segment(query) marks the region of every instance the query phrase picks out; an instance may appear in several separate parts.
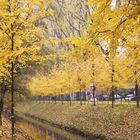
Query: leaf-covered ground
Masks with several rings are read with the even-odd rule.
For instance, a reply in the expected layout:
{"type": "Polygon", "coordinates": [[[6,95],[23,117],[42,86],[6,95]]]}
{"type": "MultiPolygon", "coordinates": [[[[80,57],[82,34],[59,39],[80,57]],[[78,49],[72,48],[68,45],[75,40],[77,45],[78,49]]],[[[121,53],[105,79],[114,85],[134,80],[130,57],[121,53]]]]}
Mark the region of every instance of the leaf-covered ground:
{"type": "Polygon", "coordinates": [[[17,107],[18,111],[32,115],[52,122],[73,128],[79,129],[80,130],[84,132],[91,133],[97,135],[101,135],[100,134],[105,136],[109,139],[113,139],[118,140],[116,139],[129,140],[139,140],[140,138],[140,110],[138,109],[133,105],[118,105],[113,109],[112,110],[111,105],[97,105],[96,107],[90,104],[82,105],[82,106],[76,103],[71,105],[71,107],[69,104],[65,104],[61,105],[60,103],[55,104],[53,103],[37,103],[33,102],[35,103],[26,104],[22,104],[17,107]]]}
{"type": "MultiPolygon", "coordinates": [[[[4,118],[3,120],[3,124],[4,125],[0,126],[0,140],[11,140],[11,126],[9,121],[8,120],[4,118]]],[[[16,128],[15,139],[16,140],[32,140],[32,138],[30,137],[24,132],[18,128],[16,128]]]]}

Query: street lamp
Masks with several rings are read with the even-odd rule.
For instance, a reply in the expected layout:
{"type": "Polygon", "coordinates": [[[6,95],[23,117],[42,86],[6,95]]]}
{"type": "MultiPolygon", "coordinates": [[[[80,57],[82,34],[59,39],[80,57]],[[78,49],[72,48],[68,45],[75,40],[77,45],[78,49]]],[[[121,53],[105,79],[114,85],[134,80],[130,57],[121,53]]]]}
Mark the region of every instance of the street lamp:
{"type": "Polygon", "coordinates": [[[90,86],[92,90],[92,93],[94,101],[94,106],[96,106],[96,100],[95,102],[96,96],[96,88],[95,84],[91,83],[90,86]]]}

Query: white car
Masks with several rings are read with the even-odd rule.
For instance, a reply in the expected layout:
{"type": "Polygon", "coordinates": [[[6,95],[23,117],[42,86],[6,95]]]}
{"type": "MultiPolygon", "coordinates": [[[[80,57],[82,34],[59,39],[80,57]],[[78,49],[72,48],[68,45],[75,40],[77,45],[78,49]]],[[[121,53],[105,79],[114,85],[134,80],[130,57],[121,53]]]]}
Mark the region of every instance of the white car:
{"type": "MultiPolygon", "coordinates": [[[[93,102],[94,102],[94,98],[90,98],[90,101],[93,102]]],[[[96,97],[95,100],[96,101],[97,101],[96,97]]]]}
{"type": "Polygon", "coordinates": [[[130,94],[126,96],[125,99],[125,100],[130,101],[132,100],[130,99],[134,98],[134,95],[133,94],[130,94]]]}
{"type": "Polygon", "coordinates": [[[121,99],[121,96],[117,94],[115,94],[114,97],[116,99],[121,99]]]}

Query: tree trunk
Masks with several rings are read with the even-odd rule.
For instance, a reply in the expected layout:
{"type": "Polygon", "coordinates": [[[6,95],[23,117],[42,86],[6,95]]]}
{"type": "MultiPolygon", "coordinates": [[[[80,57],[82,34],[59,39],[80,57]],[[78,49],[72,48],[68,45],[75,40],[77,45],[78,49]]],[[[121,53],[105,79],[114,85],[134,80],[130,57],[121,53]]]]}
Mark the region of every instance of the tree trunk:
{"type": "Polygon", "coordinates": [[[70,106],[72,104],[71,100],[71,96],[69,96],[69,98],[70,106]]]}
{"type": "Polygon", "coordinates": [[[139,98],[138,88],[137,79],[135,82],[135,88],[136,100],[137,108],[140,108],[139,101],[140,96],[139,98]]]}
{"type": "Polygon", "coordinates": [[[114,103],[115,105],[114,101],[115,102],[114,94],[114,90],[113,88],[111,93],[112,97],[112,108],[114,108],[114,103]]]}
{"type": "Polygon", "coordinates": [[[115,100],[114,95],[114,65],[112,65],[112,80],[111,78],[112,86],[112,90],[111,94],[112,98],[112,108],[114,108],[114,104],[115,100]]]}
{"type": "Polygon", "coordinates": [[[2,106],[3,102],[3,91],[2,87],[3,89],[3,84],[1,84],[1,90],[0,103],[0,125],[2,125],[2,114],[3,106],[2,108],[3,104],[2,106]]]}
{"type": "Polygon", "coordinates": [[[80,88],[80,105],[82,105],[82,93],[80,88]]]}
{"type": "Polygon", "coordinates": [[[95,98],[95,92],[96,92],[93,88],[93,103],[95,107],[96,105],[96,98],[95,100],[96,96],[95,98]]]}
{"type": "Polygon", "coordinates": [[[63,95],[61,95],[61,102],[63,105],[63,95]]]}
{"type": "Polygon", "coordinates": [[[12,77],[11,82],[11,122],[12,126],[11,124],[12,132],[12,139],[14,139],[14,65],[12,61],[12,64],[11,73],[12,71],[11,76],[12,76],[11,79],[12,77]]]}
{"type": "Polygon", "coordinates": [[[57,103],[56,100],[56,96],[54,97],[55,99],[55,105],[57,103]]]}
{"type": "Polygon", "coordinates": [[[5,92],[6,94],[6,87],[4,79],[1,85],[1,90],[0,103],[0,125],[2,125],[2,115],[4,102],[5,92]]]}
{"type": "MultiPolygon", "coordinates": [[[[12,136],[12,140],[14,140],[14,132],[15,134],[14,129],[14,122],[15,124],[14,119],[15,119],[14,116],[15,118],[14,109],[14,60],[12,57],[11,64],[11,122],[12,136]]],[[[14,49],[14,33],[12,33],[11,36],[11,50],[13,53],[14,49]]],[[[13,31],[13,24],[11,24],[11,31],[13,31]]]]}

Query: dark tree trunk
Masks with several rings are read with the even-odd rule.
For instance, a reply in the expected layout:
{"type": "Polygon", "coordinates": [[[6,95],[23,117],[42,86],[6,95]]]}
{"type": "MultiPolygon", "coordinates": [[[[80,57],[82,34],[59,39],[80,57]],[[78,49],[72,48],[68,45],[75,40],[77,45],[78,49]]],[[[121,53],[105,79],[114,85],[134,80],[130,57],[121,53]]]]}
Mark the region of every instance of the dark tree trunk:
{"type": "Polygon", "coordinates": [[[2,115],[4,102],[4,99],[6,91],[6,85],[4,79],[1,85],[1,90],[0,103],[0,125],[2,125],[2,115]]]}
{"type": "Polygon", "coordinates": [[[137,79],[135,82],[135,88],[136,100],[137,108],[140,108],[139,101],[140,96],[139,98],[138,88],[137,79]]]}
{"type": "Polygon", "coordinates": [[[0,102],[0,125],[2,125],[2,116],[3,104],[3,91],[2,87],[3,89],[3,84],[1,84],[1,89],[0,102]]]}
{"type": "Polygon", "coordinates": [[[70,106],[72,104],[71,100],[71,96],[69,94],[69,98],[70,106]]]}
{"type": "Polygon", "coordinates": [[[96,99],[95,94],[95,90],[93,88],[93,105],[96,106],[96,99]]]}
{"type": "Polygon", "coordinates": [[[63,105],[63,95],[61,95],[61,102],[63,105]]]}
{"type": "Polygon", "coordinates": [[[112,97],[112,108],[114,108],[115,101],[114,94],[114,90],[113,88],[111,93],[112,97]]]}
{"type": "Polygon", "coordinates": [[[80,88],[80,105],[82,105],[82,93],[80,88]]]}
{"type": "Polygon", "coordinates": [[[14,110],[14,65],[12,61],[11,75],[12,76],[11,79],[12,77],[11,82],[11,123],[12,125],[11,124],[12,134],[12,139],[14,139],[14,115],[15,117],[14,110]]]}
{"type": "Polygon", "coordinates": [[[2,125],[2,104],[0,102],[0,125],[2,125]]]}
{"type": "Polygon", "coordinates": [[[115,70],[114,69],[114,65],[112,65],[112,75],[111,79],[112,85],[112,89],[111,93],[112,99],[112,108],[114,108],[115,101],[114,94],[114,74],[115,70]]]}
{"type": "MultiPolygon", "coordinates": [[[[15,124],[14,120],[15,122],[14,118],[15,120],[14,116],[15,118],[14,109],[14,61],[12,57],[11,64],[11,122],[12,136],[12,140],[16,139],[14,137],[14,132],[15,134],[14,129],[14,122],[15,124]]],[[[13,53],[14,49],[14,33],[12,33],[11,36],[11,50],[13,53]]],[[[13,24],[11,24],[11,31],[13,31],[13,24]]]]}
{"type": "Polygon", "coordinates": [[[96,101],[94,96],[94,106],[96,106],[96,101]]]}

